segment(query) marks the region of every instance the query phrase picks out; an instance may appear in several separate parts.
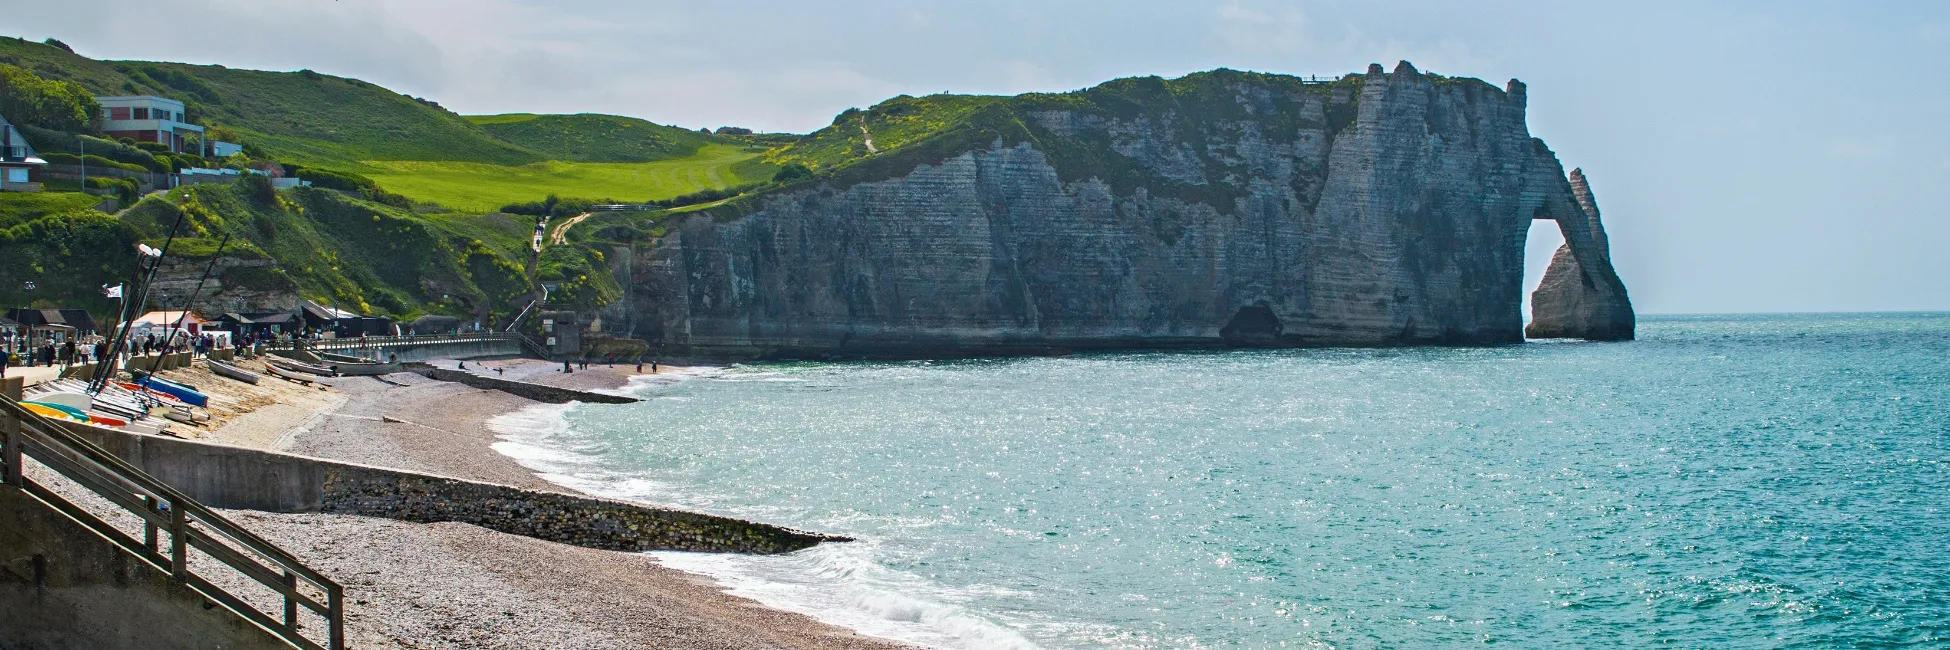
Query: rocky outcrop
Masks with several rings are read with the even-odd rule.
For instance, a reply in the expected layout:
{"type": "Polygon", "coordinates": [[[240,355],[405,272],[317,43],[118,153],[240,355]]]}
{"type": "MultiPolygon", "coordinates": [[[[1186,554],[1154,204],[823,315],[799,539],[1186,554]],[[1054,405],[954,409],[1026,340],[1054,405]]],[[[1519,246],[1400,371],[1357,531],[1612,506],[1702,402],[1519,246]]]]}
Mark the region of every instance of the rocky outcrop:
{"type": "Polygon", "coordinates": [[[298,286],[283,273],[275,260],[252,256],[234,256],[226,254],[212,266],[209,258],[166,257],[153,283],[149,297],[150,308],[180,310],[188,300],[195,299],[194,312],[212,318],[226,312],[256,312],[294,309],[299,300],[298,286]]]}
{"type": "MultiPolygon", "coordinates": [[[[703,357],[930,357],[1144,347],[1514,344],[1524,338],[1521,311],[1524,240],[1532,219],[1556,219],[1576,245],[1580,274],[1609,289],[1614,281],[1593,210],[1584,210],[1554,154],[1526,131],[1524,86],[1424,75],[1403,61],[1392,73],[1375,66],[1345,82],[1320,85],[1244,73],[1208,72],[1196,94],[1167,88],[1149,95],[1167,99],[1137,106],[1036,104],[1015,108],[1021,135],[1006,135],[868,182],[831,182],[770,197],[751,209],[691,215],[635,261],[630,334],[658,344],[664,354],[703,357]]],[[[1619,303],[1600,300],[1551,307],[1555,315],[1619,303]]],[[[1126,80],[1139,89],[1163,80],[1126,80]]]]}
{"type": "Polygon", "coordinates": [[[1532,321],[1524,333],[1531,338],[1580,338],[1594,340],[1632,340],[1635,335],[1635,317],[1625,288],[1610,262],[1609,245],[1592,192],[1581,169],[1573,169],[1568,178],[1579,209],[1577,218],[1557,220],[1565,241],[1555,253],[1540,286],[1532,295],[1532,321]]]}

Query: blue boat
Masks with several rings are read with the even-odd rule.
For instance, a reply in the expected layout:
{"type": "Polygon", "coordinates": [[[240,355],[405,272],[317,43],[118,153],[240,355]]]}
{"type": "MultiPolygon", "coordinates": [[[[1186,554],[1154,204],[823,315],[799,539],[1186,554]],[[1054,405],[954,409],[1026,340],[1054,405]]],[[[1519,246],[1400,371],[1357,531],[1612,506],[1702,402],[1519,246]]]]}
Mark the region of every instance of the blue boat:
{"type": "Polygon", "coordinates": [[[143,377],[135,383],[150,389],[176,397],[185,403],[199,407],[207,407],[208,397],[202,393],[183,385],[156,377],[152,375],[143,377]]]}

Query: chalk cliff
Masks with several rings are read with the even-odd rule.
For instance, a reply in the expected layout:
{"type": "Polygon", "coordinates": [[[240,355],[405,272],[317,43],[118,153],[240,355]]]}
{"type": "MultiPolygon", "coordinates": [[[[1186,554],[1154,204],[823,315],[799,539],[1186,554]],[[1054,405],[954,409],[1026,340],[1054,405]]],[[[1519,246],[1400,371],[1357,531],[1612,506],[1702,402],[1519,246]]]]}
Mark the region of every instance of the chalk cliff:
{"type": "Polygon", "coordinates": [[[1580,174],[1568,179],[1554,153],[1527,132],[1525,87],[1423,74],[1405,62],[1327,83],[1221,70],[1174,80],[1129,79],[1074,93],[997,98],[898,98],[864,113],[850,112],[810,143],[880,132],[880,148],[854,146],[811,181],[685,218],[631,263],[630,329],[672,355],[716,357],[927,357],[1137,347],[1468,345],[1520,342],[1524,242],[1532,219],[1555,220],[1567,239],[1536,302],[1538,336],[1631,338],[1631,308],[1609,260],[1597,211],[1580,174]],[[952,109],[961,121],[930,131],[933,118],[952,109]]]}

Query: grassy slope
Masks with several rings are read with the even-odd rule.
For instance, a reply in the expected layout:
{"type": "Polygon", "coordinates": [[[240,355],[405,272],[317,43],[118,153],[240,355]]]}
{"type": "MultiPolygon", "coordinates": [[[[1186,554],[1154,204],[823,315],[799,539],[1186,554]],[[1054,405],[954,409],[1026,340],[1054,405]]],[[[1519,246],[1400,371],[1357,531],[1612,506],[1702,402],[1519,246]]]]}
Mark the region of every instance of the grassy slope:
{"type": "Polygon", "coordinates": [[[102,202],[103,197],[73,192],[52,192],[32,193],[0,192],[0,229],[8,228],[52,214],[89,209],[102,202]]]}
{"type": "Polygon", "coordinates": [[[42,44],[0,38],[0,61],[14,63],[45,77],[73,80],[99,95],[155,94],[185,101],[193,118],[199,117],[243,134],[245,139],[284,160],[318,166],[354,167],[362,160],[456,160],[522,165],[545,157],[500,140],[459,115],[365,82],[308,72],[268,72],[182,64],[133,61],[97,61],[42,44]]]}
{"type": "Polygon", "coordinates": [[[724,142],[720,138],[695,131],[656,124],[636,118],[597,114],[545,115],[519,113],[481,116],[467,116],[468,120],[501,139],[558,161],[619,163],[660,161],[691,156],[707,145],[724,142]]]}
{"type": "Polygon", "coordinates": [[[392,191],[462,211],[487,212],[507,204],[536,201],[550,194],[568,197],[636,201],[665,199],[709,188],[719,189],[769,180],[771,167],[751,164],[761,155],[757,150],[731,145],[712,144],[685,158],[644,163],[573,163],[553,161],[515,167],[456,162],[374,161],[368,175],[392,191]]]}

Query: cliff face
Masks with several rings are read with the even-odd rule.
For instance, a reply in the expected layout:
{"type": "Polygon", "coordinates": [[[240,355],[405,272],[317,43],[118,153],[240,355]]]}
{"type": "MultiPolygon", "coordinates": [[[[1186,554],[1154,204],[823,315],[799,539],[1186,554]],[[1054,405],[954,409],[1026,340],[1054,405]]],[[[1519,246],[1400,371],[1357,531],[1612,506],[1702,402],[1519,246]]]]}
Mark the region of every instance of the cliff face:
{"type": "Polygon", "coordinates": [[[1564,335],[1615,338],[1620,304],[1628,338],[1630,310],[1604,251],[1595,206],[1586,211],[1553,153],[1526,131],[1524,88],[1422,75],[1405,62],[1388,74],[1377,65],[1347,81],[1318,86],[1249,76],[1204,78],[1203,90],[1153,92],[1164,99],[1135,103],[1026,101],[1011,107],[1014,129],[878,179],[824,183],[774,195],[739,214],[697,214],[685,220],[634,264],[632,332],[677,355],[725,357],[920,357],[1122,347],[1491,344],[1523,340],[1520,306],[1524,239],[1532,219],[1553,219],[1563,225],[1577,268],[1552,269],[1553,278],[1597,278],[1603,289],[1539,301],[1564,335]]]}

